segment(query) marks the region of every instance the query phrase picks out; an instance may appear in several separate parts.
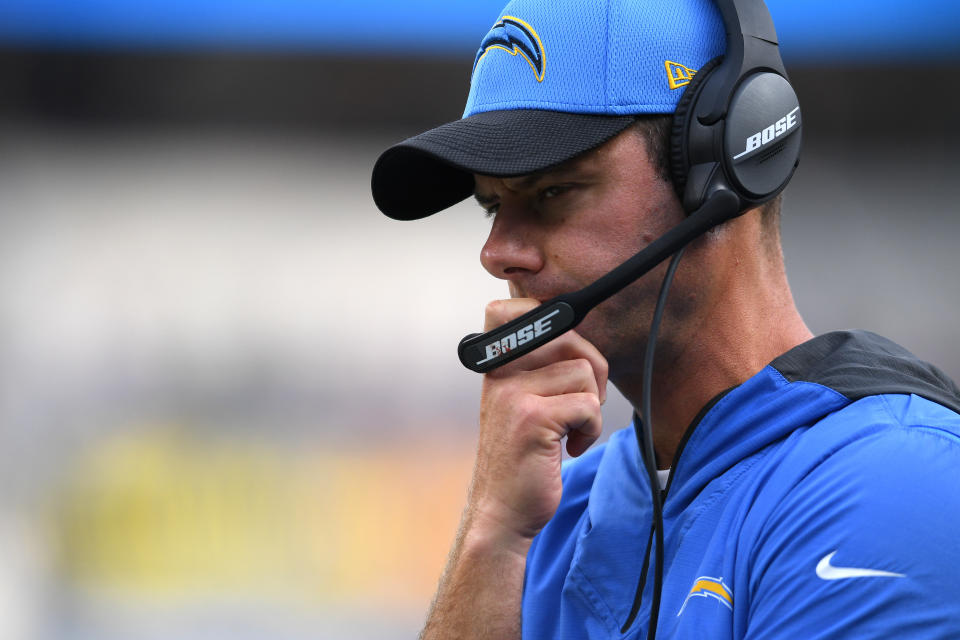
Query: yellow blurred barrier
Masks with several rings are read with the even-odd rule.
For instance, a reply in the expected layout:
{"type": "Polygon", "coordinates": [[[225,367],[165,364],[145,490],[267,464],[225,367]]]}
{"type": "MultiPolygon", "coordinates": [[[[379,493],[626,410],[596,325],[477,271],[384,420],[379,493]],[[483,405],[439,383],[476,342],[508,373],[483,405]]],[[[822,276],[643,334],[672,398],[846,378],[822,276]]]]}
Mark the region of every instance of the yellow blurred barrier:
{"type": "Polygon", "coordinates": [[[432,593],[454,534],[472,463],[471,442],[440,446],[422,441],[399,448],[364,450],[305,450],[252,440],[198,438],[181,429],[137,430],[100,443],[78,459],[55,500],[54,523],[62,573],[81,588],[114,590],[150,598],[190,598],[198,595],[237,594],[331,604],[365,602],[397,607],[424,606],[432,593]]]}

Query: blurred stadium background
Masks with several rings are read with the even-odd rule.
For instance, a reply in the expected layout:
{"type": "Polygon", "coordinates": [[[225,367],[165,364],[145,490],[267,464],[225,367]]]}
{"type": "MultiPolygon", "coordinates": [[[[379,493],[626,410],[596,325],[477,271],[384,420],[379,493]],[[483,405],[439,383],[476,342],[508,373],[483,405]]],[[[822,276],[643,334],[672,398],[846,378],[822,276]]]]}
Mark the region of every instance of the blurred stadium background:
{"type": "MultiPolygon", "coordinates": [[[[0,511],[0,637],[6,640],[172,638],[411,638],[418,629],[452,539],[470,471],[478,380],[458,365],[453,348],[463,334],[479,326],[485,302],[506,293],[476,262],[488,223],[473,204],[427,221],[399,225],[380,216],[369,198],[369,171],[378,153],[391,143],[460,115],[476,45],[501,9],[501,0],[387,2],[286,0],[0,0],[0,511]]],[[[859,327],[887,334],[960,379],[957,184],[960,99],[960,9],[951,1],[768,0],[806,117],[805,157],[787,196],[783,226],[789,270],[801,310],[815,331],[859,327]]],[[[604,408],[608,432],[626,423],[631,409],[616,397],[604,408]]]]}

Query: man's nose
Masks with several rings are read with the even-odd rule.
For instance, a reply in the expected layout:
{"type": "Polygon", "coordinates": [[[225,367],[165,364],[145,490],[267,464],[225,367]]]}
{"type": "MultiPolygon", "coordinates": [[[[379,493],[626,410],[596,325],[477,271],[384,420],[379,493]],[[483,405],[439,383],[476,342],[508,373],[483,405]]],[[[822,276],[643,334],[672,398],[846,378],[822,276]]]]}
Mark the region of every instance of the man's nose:
{"type": "Polygon", "coordinates": [[[483,267],[495,277],[508,280],[515,279],[527,274],[536,273],[543,267],[543,255],[537,243],[537,235],[532,225],[525,221],[521,211],[512,208],[501,202],[500,209],[495,215],[489,235],[481,251],[480,260],[483,267]]]}

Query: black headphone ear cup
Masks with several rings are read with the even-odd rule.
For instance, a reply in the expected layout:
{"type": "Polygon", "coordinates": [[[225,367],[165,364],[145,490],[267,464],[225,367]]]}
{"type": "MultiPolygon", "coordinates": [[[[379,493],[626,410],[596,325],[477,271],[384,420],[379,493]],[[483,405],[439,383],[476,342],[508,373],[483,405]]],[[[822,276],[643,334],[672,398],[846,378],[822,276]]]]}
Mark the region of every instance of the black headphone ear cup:
{"type": "Polygon", "coordinates": [[[684,92],[674,112],[670,142],[670,157],[671,173],[674,185],[678,195],[682,200],[687,178],[688,167],[687,150],[688,114],[706,79],[715,68],[721,64],[724,57],[720,56],[709,61],[694,75],[684,92]]]}

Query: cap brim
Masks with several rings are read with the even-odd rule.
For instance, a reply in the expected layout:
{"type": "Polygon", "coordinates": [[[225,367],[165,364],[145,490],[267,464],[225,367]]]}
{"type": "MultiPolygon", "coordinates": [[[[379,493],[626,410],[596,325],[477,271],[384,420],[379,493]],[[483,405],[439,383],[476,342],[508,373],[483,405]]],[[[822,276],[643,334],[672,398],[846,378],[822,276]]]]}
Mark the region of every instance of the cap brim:
{"type": "Polygon", "coordinates": [[[635,116],[590,115],[538,110],[486,111],[440,126],[391,147],[380,156],[373,169],[372,190],[375,203],[384,214],[397,220],[414,220],[434,214],[470,196],[474,189],[474,174],[504,177],[524,175],[543,170],[566,161],[607,141],[626,128],[635,120],[635,116]]]}

